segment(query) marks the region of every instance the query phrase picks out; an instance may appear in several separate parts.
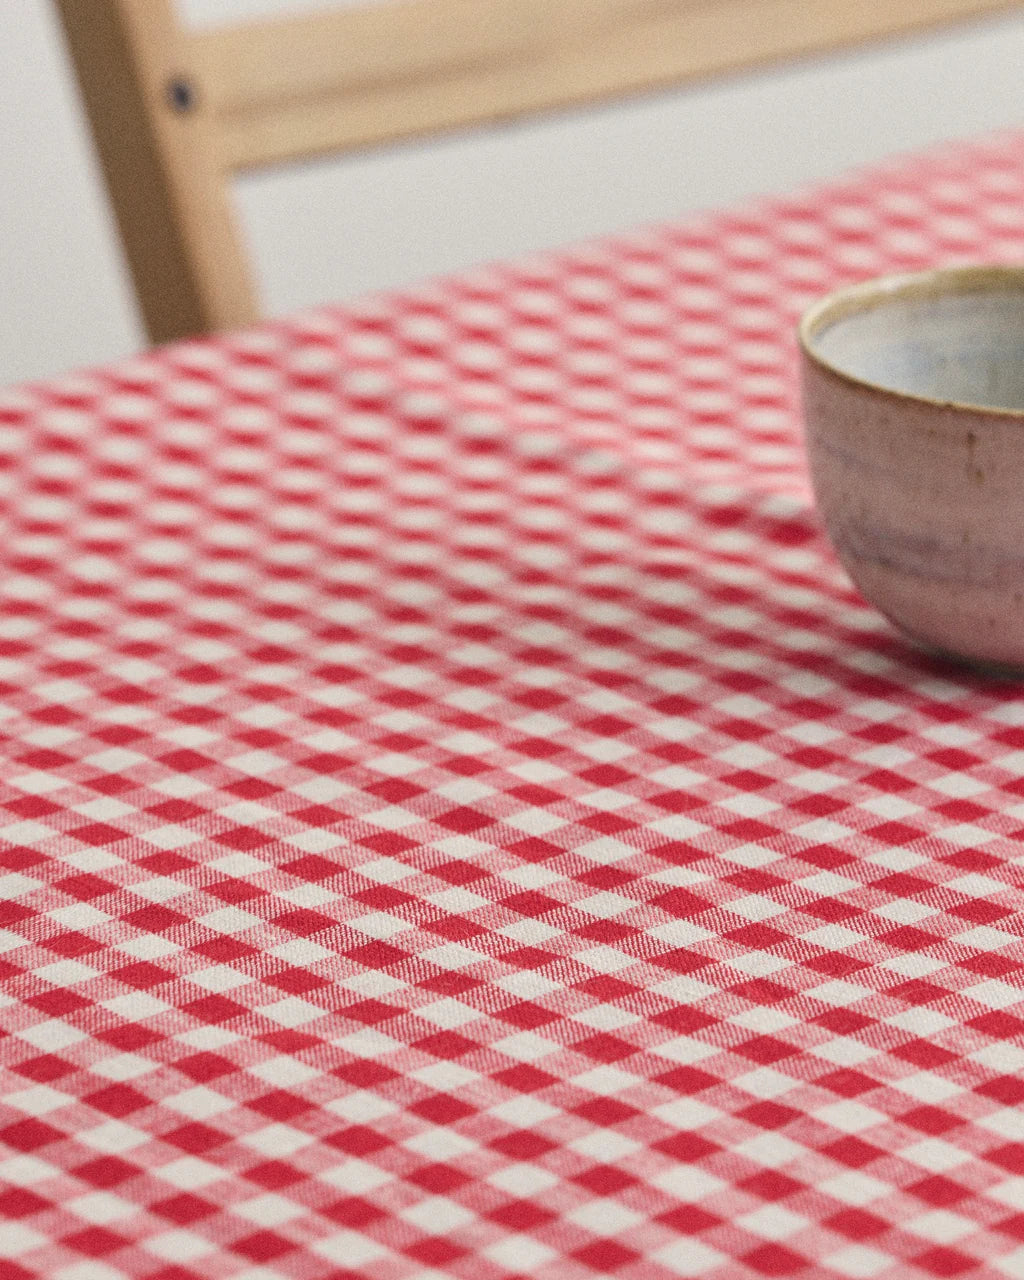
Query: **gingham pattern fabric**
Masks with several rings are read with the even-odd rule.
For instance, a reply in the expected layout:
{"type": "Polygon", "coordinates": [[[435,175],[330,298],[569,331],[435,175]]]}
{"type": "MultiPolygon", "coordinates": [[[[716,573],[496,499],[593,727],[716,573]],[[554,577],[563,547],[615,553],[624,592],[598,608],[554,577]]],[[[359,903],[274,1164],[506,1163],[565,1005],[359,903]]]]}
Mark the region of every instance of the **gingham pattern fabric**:
{"type": "Polygon", "coordinates": [[[798,1276],[871,1278],[1024,1276],[1024,920],[1019,912],[1024,816],[1024,704],[1020,690],[944,667],[910,648],[853,592],[818,531],[803,475],[791,326],[804,304],[833,285],[886,270],[1024,257],[1024,137],[1015,134],[900,161],[819,191],[472,274],[402,296],[315,314],[5,395],[0,403],[0,735],[1,1280],[474,1280],[798,1276]]]}

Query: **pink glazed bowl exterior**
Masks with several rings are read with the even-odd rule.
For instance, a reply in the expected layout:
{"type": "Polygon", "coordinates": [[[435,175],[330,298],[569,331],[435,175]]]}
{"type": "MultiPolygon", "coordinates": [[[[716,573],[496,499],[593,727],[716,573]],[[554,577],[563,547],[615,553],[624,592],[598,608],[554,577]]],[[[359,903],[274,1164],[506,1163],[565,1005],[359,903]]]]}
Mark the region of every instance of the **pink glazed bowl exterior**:
{"type": "MultiPolygon", "coordinates": [[[[822,355],[819,334],[864,309],[884,307],[901,292],[928,299],[952,292],[1019,289],[1024,309],[1024,268],[962,268],[870,282],[832,295],[806,313],[799,330],[807,455],[817,504],[838,557],[861,593],[909,637],[931,650],[985,667],[1024,669],[1024,409],[982,407],[879,386],[836,368],[822,355]]],[[[913,342],[894,316],[892,341],[913,342]]],[[[1024,329],[1019,334],[1020,360],[1024,362],[1024,329]]]]}

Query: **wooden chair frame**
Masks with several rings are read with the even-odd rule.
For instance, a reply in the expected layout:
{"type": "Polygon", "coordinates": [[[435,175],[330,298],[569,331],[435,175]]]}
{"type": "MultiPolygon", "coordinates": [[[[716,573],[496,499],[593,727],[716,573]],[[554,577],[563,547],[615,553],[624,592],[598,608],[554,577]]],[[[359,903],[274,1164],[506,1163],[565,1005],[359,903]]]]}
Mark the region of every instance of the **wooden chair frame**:
{"type": "Polygon", "coordinates": [[[257,294],[234,212],[230,184],[233,173],[262,166],[654,88],[796,55],[815,53],[1017,6],[994,0],[401,0],[190,32],[176,19],[170,0],[56,0],[95,137],[147,330],[154,342],[251,323],[259,317],[257,294]]]}

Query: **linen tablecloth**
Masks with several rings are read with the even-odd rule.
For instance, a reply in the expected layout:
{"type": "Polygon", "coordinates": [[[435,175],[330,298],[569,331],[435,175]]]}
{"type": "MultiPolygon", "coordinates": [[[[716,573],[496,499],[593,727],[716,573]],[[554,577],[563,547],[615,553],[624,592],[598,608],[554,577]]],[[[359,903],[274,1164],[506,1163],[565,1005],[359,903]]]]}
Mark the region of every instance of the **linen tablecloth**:
{"type": "Polygon", "coordinates": [[[800,448],[792,324],[809,299],[846,280],[952,260],[1019,260],[1024,254],[1024,135],[1004,135],[891,163],[820,190],[491,269],[343,310],[326,310],[6,394],[0,402],[0,858],[1,1280],[449,1280],[809,1276],[1024,1276],[1024,867],[1024,703],[1020,686],[985,681],[916,653],[856,596],[824,542],[809,501],[800,448]]]}

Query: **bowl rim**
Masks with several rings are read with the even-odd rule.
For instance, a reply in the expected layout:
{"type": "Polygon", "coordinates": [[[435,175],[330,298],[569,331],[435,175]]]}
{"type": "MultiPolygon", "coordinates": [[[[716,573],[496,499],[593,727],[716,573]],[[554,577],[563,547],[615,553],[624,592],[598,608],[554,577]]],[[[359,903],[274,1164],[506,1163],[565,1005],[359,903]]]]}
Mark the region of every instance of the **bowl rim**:
{"type": "Polygon", "coordinates": [[[803,312],[797,327],[798,342],[804,357],[820,370],[852,386],[903,401],[1019,421],[1024,419],[1024,408],[1003,407],[935,397],[907,391],[849,373],[826,359],[815,346],[815,340],[824,329],[837,321],[884,305],[897,299],[913,298],[926,299],[973,292],[1019,291],[1024,298],[1024,265],[1002,264],[966,264],[936,268],[919,272],[885,274],[835,289],[813,303],[803,312]]]}

